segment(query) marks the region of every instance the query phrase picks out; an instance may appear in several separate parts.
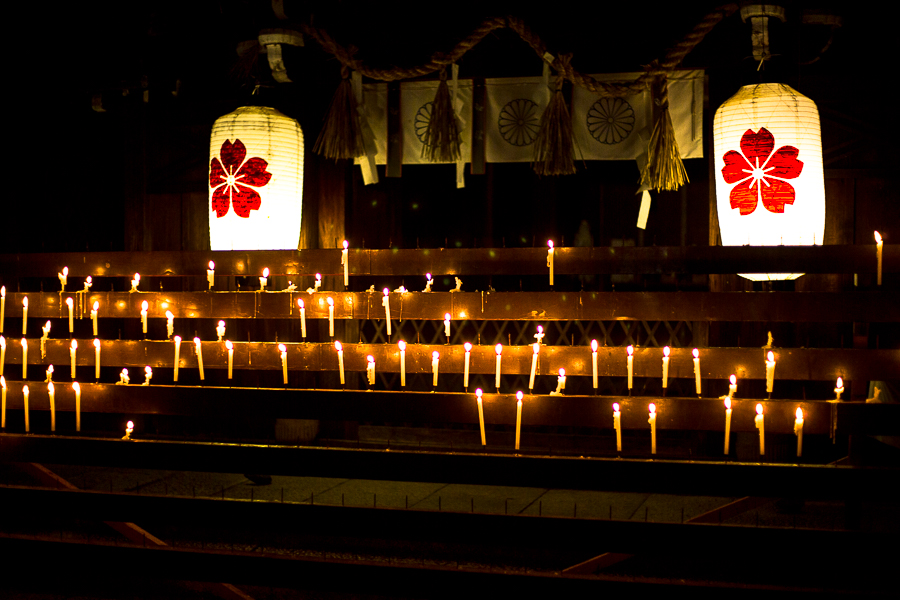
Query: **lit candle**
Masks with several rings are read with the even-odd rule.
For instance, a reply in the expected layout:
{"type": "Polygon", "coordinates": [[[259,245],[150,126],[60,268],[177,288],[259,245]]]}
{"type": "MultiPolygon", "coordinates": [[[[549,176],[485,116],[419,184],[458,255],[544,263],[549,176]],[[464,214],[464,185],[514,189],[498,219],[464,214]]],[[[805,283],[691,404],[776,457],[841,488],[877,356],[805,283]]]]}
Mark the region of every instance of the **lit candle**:
{"type": "Polygon", "coordinates": [[[152,368],[148,365],[149,366],[145,366],[144,372],[145,376],[144,382],[140,385],[145,386],[149,386],[150,382],[152,378],[152,368]]]}
{"type": "Polygon", "coordinates": [[[564,391],[566,383],[566,372],[564,368],[560,368],[558,372],[558,381],[556,390],[553,392],[551,392],[551,395],[560,395],[564,391]]]}
{"type": "Polygon", "coordinates": [[[731,425],[732,411],[731,404],[732,406],[731,397],[725,397],[724,402],[726,408],[725,415],[725,429],[724,450],[726,457],[729,453],[730,441],[730,431],[731,425]]]}
{"type": "Polygon", "coordinates": [[[52,380],[52,376],[54,371],[54,368],[52,364],[50,364],[45,372],[46,377],[45,378],[45,382],[49,382],[52,380]]]}
{"type": "Polygon", "coordinates": [[[883,245],[883,241],[882,237],[877,230],[874,234],[877,246],[877,285],[882,285],[882,267],[883,245]]]}
{"type": "Polygon", "coordinates": [[[286,385],[288,382],[287,354],[287,350],[285,344],[279,344],[278,348],[281,354],[281,358],[283,375],[283,383],[286,385]]]}
{"type": "Polygon", "coordinates": [[[439,356],[440,356],[438,351],[434,351],[432,354],[432,360],[433,382],[433,387],[436,387],[438,383],[439,361],[439,356]]]}
{"type": "Polygon", "coordinates": [[[384,288],[383,292],[384,296],[382,300],[382,303],[385,309],[385,313],[387,332],[388,337],[390,337],[392,333],[391,318],[389,299],[389,288],[384,288]]]}
{"type": "Polygon", "coordinates": [[[794,432],[797,437],[797,457],[801,457],[802,453],[803,428],[804,420],[802,408],[798,407],[796,411],[796,415],[794,427],[794,432]]]}
{"type": "Polygon", "coordinates": [[[760,453],[761,457],[765,454],[764,437],[764,421],[763,408],[762,404],[757,404],[756,407],[757,416],[755,418],[755,426],[759,431],[760,453]]]}
{"type": "Polygon", "coordinates": [[[233,372],[233,364],[234,348],[232,342],[228,339],[225,343],[226,348],[228,352],[228,379],[231,380],[233,372]]]}
{"type": "Polygon", "coordinates": [[[5,368],[6,341],[6,339],[2,336],[0,336],[0,376],[2,376],[5,368]]]}
{"type": "Polygon", "coordinates": [[[536,339],[538,344],[542,344],[542,341],[545,336],[544,330],[543,326],[539,325],[537,327],[537,333],[533,335],[536,339]]]}
{"type": "Polygon", "coordinates": [[[27,352],[28,348],[27,344],[27,340],[23,337],[21,341],[22,355],[22,374],[23,380],[27,380],[27,352]]]}
{"type": "MultiPolygon", "coordinates": [[[[401,339],[398,343],[400,354],[400,368],[401,386],[405,387],[406,383],[405,360],[406,342],[401,339]]],[[[435,377],[436,380],[436,374],[435,377]]]]}
{"type": "Polygon", "coordinates": [[[768,394],[771,394],[773,390],[774,376],[774,371],[776,363],[773,351],[769,351],[767,355],[766,366],[766,390],[768,394]]]}
{"type": "MultiPolygon", "coordinates": [[[[175,345],[174,366],[173,381],[176,382],[178,381],[178,375],[180,359],[179,360],[180,351],[180,347],[182,339],[181,337],[176,335],[173,339],[175,345]]],[[[98,348],[98,357],[99,355],[99,346],[98,348]]],[[[99,359],[98,362],[99,365],[99,359]]]]}
{"type": "Polygon", "coordinates": [[[591,341],[592,359],[592,384],[594,390],[598,389],[598,343],[596,339],[591,341]]]}
{"type": "Polygon", "coordinates": [[[634,349],[632,345],[628,345],[627,348],[627,386],[630,396],[633,385],[633,355],[634,349]]]}
{"type": "Polygon", "coordinates": [[[349,244],[348,240],[343,240],[343,246],[341,262],[344,268],[344,283],[345,287],[349,285],[349,265],[348,248],[349,244]]]}
{"type": "Polygon", "coordinates": [[[165,314],[167,319],[167,338],[171,338],[174,334],[174,314],[170,311],[167,310],[165,314]]]}
{"type": "Polygon", "coordinates": [[[263,271],[263,275],[259,279],[260,287],[260,291],[265,291],[267,283],[267,279],[270,272],[267,266],[263,271]]]}
{"type": "Polygon", "coordinates": [[[298,299],[298,304],[300,312],[301,324],[301,335],[305,342],[307,335],[306,324],[305,307],[305,303],[302,299],[298,299]]]}
{"type": "Polygon", "coordinates": [[[836,388],[833,390],[836,394],[836,399],[841,401],[841,395],[844,391],[844,389],[842,377],[838,376],[836,383],[836,388]]]}
{"type": "Polygon", "coordinates": [[[214,286],[215,266],[214,261],[210,260],[208,264],[207,275],[208,288],[210,289],[214,286]]]}
{"type": "Polygon", "coordinates": [[[131,282],[132,287],[130,291],[130,293],[137,292],[138,290],[137,288],[140,282],[140,277],[139,273],[135,273],[133,280],[131,282]]]}
{"type": "Polygon", "coordinates": [[[450,338],[450,331],[451,313],[445,313],[444,320],[444,324],[445,334],[449,344],[450,338]]]}
{"type": "Polygon", "coordinates": [[[143,334],[147,334],[148,329],[147,322],[147,318],[148,310],[149,306],[147,301],[143,301],[141,305],[141,312],[142,330],[143,334]]]}
{"type": "Polygon", "coordinates": [[[670,349],[668,346],[665,346],[663,350],[662,369],[662,387],[664,390],[667,389],[668,372],[669,371],[670,349]]]}
{"type": "Polygon", "coordinates": [[[29,406],[29,389],[27,385],[23,385],[24,416],[25,420],[25,431],[28,432],[30,431],[29,406]]]}
{"type": "Polygon", "coordinates": [[[40,339],[40,343],[41,357],[42,359],[46,358],[46,348],[45,344],[49,336],[49,332],[51,327],[51,321],[48,320],[42,328],[42,335],[40,339]]]}
{"type": "Polygon", "coordinates": [[[651,453],[655,455],[657,451],[656,434],[656,417],[657,417],[655,404],[651,403],[649,406],[649,418],[648,423],[650,424],[651,432],[651,453]]]}
{"type": "Polygon", "coordinates": [[[367,358],[367,368],[366,368],[368,384],[374,387],[375,383],[375,359],[373,355],[368,355],[367,358]]]}
{"type": "Polygon", "coordinates": [[[314,287],[314,291],[318,291],[322,284],[322,277],[320,273],[316,273],[315,278],[314,287]]]}
{"type": "Polygon", "coordinates": [[[529,381],[529,390],[533,390],[534,386],[538,356],[540,348],[540,344],[536,342],[533,345],[533,356],[531,366],[530,376],[529,381]]]}
{"type": "Polygon", "coordinates": [[[23,313],[22,328],[23,336],[26,336],[27,326],[28,300],[27,295],[23,299],[23,313]]]}
{"type": "Polygon", "coordinates": [[[6,289],[4,285],[0,289],[0,333],[3,333],[4,329],[5,313],[6,289]]]}
{"type": "Polygon", "coordinates": [[[71,340],[70,351],[71,377],[74,380],[76,376],[76,352],[78,345],[77,340],[71,340]]]}
{"type": "Polygon", "coordinates": [[[334,338],[334,302],[333,298],[329,297],[326,300],[329,306],[329,336],[334,338]]]}
{"type": "Polygon", "coordinates": [[[0,420],[3,420],[0,423],[0,428],[1,426],[4,430],[6,426],[6,417],[7,395],[7,387],[5,379],[1,374],[0,376],[0,386],[2,397],[2,406],[0,406],[0,420]]]}
{"type": "Polygon", "coordinates": [[[501,375],[501,354],[503,349],[502,344],[498,343],[495,347],[496,355],[496,367],[495,384],[499,393],[501,375]]]}
{"type": "Polygon", "coordinates": [[[67,266],[63,268],[62,272],[58,273],[58,277],[61,285],[61,292],[65,292],[65,287],[67,283],[67,276],[69,271],[67,266]]]}
{"type": "Polygon", "coordinates": [[[55,402],[55,387],[53,383],[49,381],[48,386],[48,392],[50,408],[51,424],[51,431],[55,432],[56,419],[55,402]]]}
{"type": "Polygon", "coordinates": [[[205,378],[204,373],[204,369],[202,356],[202,352],[201,341],[199,337],[195,337],[194,340],[197,355],[199,372],[200,379],[202,382],[205,378]]]}
{"type": "Polygon", "coordinates": [[[524,395],[522,391],[519,391],[516,393],[517,403],[516,433],[515,440],[515,449],[518,450],[520,449],[520,443],[521,421],[522,414],[523,400],[524,395]]]}
{"type": "Polygon", "coordinates": [[[548,240],[548,248],[547,265],[549,268],[549,283],[552,287],[554,284],[554,248],[552,240],[548,240]]]}
{"type": "Polygon", "coordinates": [[[340,341],[335,341],[334,343],[338,358],[340,378],[340,382],[343,386],[345,383],[345,379],[344,366],[342,345],[340,341]]]}
{"type": "Polygon", "coordinates": [[[431,289],[433,282],[432,276],[430,273],[426,273],[426,286],[424,290],[422,291],[426,292],[430,292],[433,290],[431,289]]]}
{"type": "Polygon", "coordinates": [[[729,379],[730,384],[729,385],[729,390],[728,397],[733,398],[736,392],[737,387],[736,382],[736,377],[733,373],[729,379]]]}
{"type": "Polygon", "coordinates": [[[226,328],[224,320],[220,320],[216,328],[216,332],[218,337],[217,341],[222,342],[224,337],[226,328]]]}
{"type": "Polygon", "coordinates": [[[692,352],[693,356],[693,360],[695,381],[696,392],[699,398],[701,394],[701,376],[700,371],[699,350],[695,347],[692,352]]]}
{"type": "Polygon", "coordinates": [[[622,441],[621,418],[620,406],[618,403],[613,404],[614,415],[614,428],[616,432],[617,447],[617,451],[621,452],[622,448],[622,441]]]}
{"type": "Polygon", "coordinates": [[[83,283],[84,286],[83,293],[87,293],[92,285],[92,277],[88,275],[86,279],[83,283]]]}
{"type": "Polygon", "coordinates": [[[91,313],[92,326],[93,330],[93,335],[96,336],[98,335],[98,316],[99,302],[95,301],[92,308],[91,313]]]}
{"type": "Polygon", "coordinates": [[[124,368],[120,374],[120,381],[116,385],[128,385],[130,382],[130,378],[128,374],[128,369],[124,368]]]}
{"type": "Polygon", "coordinates": [[[483,402],[482,398],[483,392],[481,388],[477,388],[475,392],[476,396],[478,410],[481,440],[482,445],[486,446],[485,428],[483,408],[483,402]]]}
{"type": "Polygon", "coordinates": [[[75,393],[75,402],[76,424],[76,431],[80,433],[81,419],[81,390],[79,382],[73,382],[72,387],[75,393]]]}
{"type": "Polygon", "coordinates": [[[93,343],[95,350],[95,379],[99,380],[100,374],[100,355],[101,343],[99,339],[95,338],[93,343]]]}
{"type": "Polygon", "coordinates": [[[134,425],[133,421],[128,421],[126,424],[125,436],[121,439],[128,440],[132,439],[131,438],[131,433],[132,435],[134,429],[134,425]]]}
{"type": "Polygon", "coordinates": [[[73,313],[74,307],[73,308],[74,303],[73,298],[69,297],[65,299],[68,309],[68,318],[69,332],[71,335],[74,331],[74,315],[73,313]]]}
{"type": "Polygon", "coordinates": [[[464,345],[465,352],[464,365],[464,388],[468,388],[469,379],[469,375],[470,355],[472,347],[472,343],[466,342],[464,345]]]}

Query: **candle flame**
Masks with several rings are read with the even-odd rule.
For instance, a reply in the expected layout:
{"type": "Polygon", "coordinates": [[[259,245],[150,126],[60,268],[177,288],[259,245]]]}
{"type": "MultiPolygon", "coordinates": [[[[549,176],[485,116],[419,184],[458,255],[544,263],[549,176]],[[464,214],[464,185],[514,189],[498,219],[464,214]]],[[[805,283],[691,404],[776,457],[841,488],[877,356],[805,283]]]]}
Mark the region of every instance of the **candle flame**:
{"type": "Polygon", "coordinates": [[[181,344],[180,343],[182,340],[183,339],[179,336],[177,335],[173,337],[173,341],[177,344],[181,344]]]}
{"type": "Polygon", "coordinates": [[[768,362],[774,362],[775,359],[774,354],[772,351],[769,351],[767,355],[767,358],[768,362]]]}
{"type": "Polygon", "coordinates": [[[591,347],[592,351],[596,353],[598,350],[598,343],[596,339],[593,339],[591,343],[591,347]]]}
{"type": "Polygon", "coordinates": [[[143,301],[141,307],[143,309],[141,310],[146,312],[148,310],[149,306],[149,305],[147,301],[143,301]]]}
{"type": "Polygon", "coordinates": [[[478,399],[481,399],[483,392],[481,388],[477,388],[475,391],[475,393],[478,399]]]}
{"type": "Polygon", "coordinates": [[[73,339],[71,343],[71,348],[72,350],[76,350],[78,346],[77,340],[75,340],[73,339]]]}
{"type": "Polygon", "coordinates": [[[201,341],[199,337],[195,337],[193,341],[194,341],[195,345],[199,348],[201,344],[201,341]]]}
{"type": "Polygon", "coordinates": [[[328,297],[326,300],[329,305],[333,307],[335,303],[332,297],[328,297]]]}
{"type": "Polygon", "coordinates": [[[801,420],[803,419],[803,413],[802,408],[798,407],[796,410],[796,419],[801,420]]]}
{"type": "Polygon", "coordinates": [[[1,376],[0,377],[0,388],[1,386],[4,390],[7,386],[6,385],[5,377],[1,376]]]}
{"type": "Polygon", "coordinates": [[[670,354],[670,348],[667,346],[665,346],[663,350],[663,353],[665,357],[668,357],[670,354]]]}
{"type": "Polygon", "coordinates": [[[5,349],[6,347],[6,341],[4,337],[2,336],[0,336],[0,348],[5,349]]]}
{"type": "Polygon", "coordinates": [[[389,287],[388,289],[387,287],[383,289],[383,293],[385,297],[389,296],[389,287]]]}
{"type": "Polygon", "coordinates": [[[303,300],[302,299],[298,299],[298,305],[300,309],[304,309],[305,308],[305,304],[303,300]]]}
{"type": "Polygon", "coordinates": [[[80,386],[78,382],[73,382],[72,385],[73,390],[77,393],[80,393],[80,386]]]}
{"type": "Polygon", "coordinates": [[[340,341],[335,341],[334,345],[336,350],[339,352],[343,351],[342,350],[342,345],[340,341]]]}
{"type": "Polygon", "coordinates": [[[464,345],[464,348],[466,352],[470,352],[472,348],[472,344],[468,342],[467,341],[464,345]]]}
{"type": "Polygon", "coordinates": [[[63,276],[66,277],[68,276],[69,270],[67,266],[65,266],[62,271],[63,276]]]}
{"type": "Polygon", "coordinates": [[[440,356],[438,351],[433,351],[432,356],[433,360],[438,360],[440,356]]]}
{"type": "Polygon", "coordinates": [[[613,403],[613,408],[614,412],[618,412],[620,411],[620,407],[618,403],[613,403]]]}
{"type": "Polygon", "coordinates": [[[319,282],[320,282],[322,278],[322,276],[320,273],[316,273],[315,277],[318,283],[319,282]]]}
{"type": "Polygon", "coordinates": [[[729,379],[731,385],[736,385],[736,376],[733,374],[732,374],[729,379]]]}
{"type": "Polygon", "coordinates": [[[554,244],[552,240],[548,240],[548,246],[550,250],[552,250],[554,246],[554,244]]]}
{"type": "Polygon", "coordinates": [[[516,396],[517,399],[520,403],[523,399],[524,395],[522,391],[517,391],[516,396]]]}
{"type": "Polygon", "coordinates": [[[94,347],[98,349],[100,348],[101,343],[99,339],[97,338],[95,338],[93,342],[94,347]]]}
{"type": "Polygon", "coordinates": [[[560,377],[565,377],[566,373],[565,369],[564,368],[560,368],[558,371],[560,377]]]}
{"type": "Polygon", "coordinates": [[[92,278],[91,276],[87,276],[86,281],[89,284],[93,283],[92,282],[92,278]]]}
{"type": "Polygon", "coordinates": [[[451,314],[449,313],[445,313],[444,320],[446,321],[450,321],[451,319],[451,314]]]}
{"type": "Polygon", "coordinates": [[[151,375],[152,374],[152,370],[150,366],[148,365],[149,366],[145,366],[145,372],[147,375],[151,375]]]}
{"type": "Polygon", "coordinates": [[[23,395],[27,398],[29,394],[29,390],[28,385],[23,385],[23,395]]]}
{"type": "Polygon", "coordinates": [[[215,265],[214,261],[210,260],[208,264],[210,270],[214,270],[215,269],[215,265]]]}
{"type": "Polygon", "coordinates": [[[432,277],[433,276],[429,273],[426,273],[426,279],[427,281],[431,281],[432,277]]]}
{"type": "Polygon", "coordinates": [[[370,365],[374,366],[375,362],[375,359],[373,355],[368,355],[367,357],[367,361],[370,365]]]}
{"type": "Polygon", "coordinates": [[[279,344],[278,347],[279,351],[283,353],[286,353],[287,350],[285,345],[283,344],[279,344]]]}
{"type": "Polygon", "coordinates": [[[731,398],[726,397],[726,398],[724,401],[725,407],[730,410],[732,406],[731,398]]]}
{"type": "Polygon", "coordinates": [[[48,383],[48,390],[49,394],[53,395],[55,392],[55,387],[52,381],[48,383]]]}
{"type": "Polygon", "coordinates": [[[263,269],[263,277],[267,278],[269,275],[270,271],[268,267],[267,267],[263,269]]]}
{"type": "MultiPolygon", "coordinates": [[[[218,326],[221,327],[225,327],[225,323],[224,320],[220,320],[218,323],[218,326]]],[[[168,316],[168,313],[167,314],[168,316]]]]}
{"type": "Polygon", "coordinates": [[[140,280],[140,275],[139,273],[135,273],[134,280],[134,282],[139,282],[140,280]]]}
{"type": "Polygon", "coordinates": [[[343,248],[348,250],[349,244],[348,240],[344,240],[343,243],[343,248]]]}
{"type": "Polygon", "coordinates": [[[883,242],[881,234],[877,231],[875,231],[874,234],[875,239],[876,243],[880,244],[883,242]]]}
{"type": "Polygon", "coordinates": [[[93,310],[96,311],[99,309],[99,302],[97,301],[96,300],[93,304],[93,310]]]}
{"type": "Polygon", "coordinates": [[[763,408],[762,404],[757,404],[756,407],[756,411],[758,415],[762,415],[763,413],[763,408]]]}
{"type": "Polygon", "coordinates": [[[27,296],[23,298],[23,307],[27,308],[28,306],[28,300],[27,296]]]}
{"type": "Polygon", "coordinates": [[[1,286],[3,287],[0,287],[0,297],[1,297],[5,298],[6,294],[6,290],[5,286],[1,286]]]}
{"type": "Polygon", "coordinates": [[[540,344],[538,343],[534,343],[533,346],[533,351],[536,356],[539,352],[540,348],[540,344]]]}
{"type": "Polygon", "coordinates": [[[543,327],[544,326],[539,325],[538,324],[537,329],[538,334],[542,334],[544,330],[543,327]]]}
{"type": "Polygon", "coordinates": [[[225,343],[226,349],[230,351],[231,350],[233,350],[233,344],[230,340],[226,340],[225,343]]]}
{"type": "Polygon", "coordinates": [[[44,330],[45,334],[48,334],[51,327],[51,322],[52,321],[48,320],[45,325],[42,329],[44,330]]]}
{"type": "Polygon", "coordinates": [[[398,340],[398,346],[400,350],[401,351],[405,351],[407,345],[405,341],[404,340],[400,340],[399,342],[398,340]]]}
{"type": "Polygon", "coordinates": [[[632,356],[634,351],[634,349],[632,345],[628,345],[626,349],[629,356],[632,356]]]}
{"type": "Polygon", "coordinates": [[[649,414],[652,415],[656,412],[656,405],[652,403],[650,404],[649,405],[649,414]]]}
{"type": "Polygon", "coordinates": [[[498,343],[495,347],[496,354],[499,356],[500,355],[501,355],[503,347],[502,344],[498,343]]]}
{"type": "Polygon", "coordinates": [[[22,338],[21,345],[23,348],[27,348],[27,340],[24,338],[22,338]]]}
{"type": "Polygon", "coordinates": [[[134,425],[133,421],[128,421],[126,425],[127,430],[128,429],[132,429],[133,431],[134,425]]]}
{"type": "Polygon", "coordinates": [[[843,382],[842,377],[839,376],[837,379],[836,386],[838,388],[843,388],[843,382]]]}

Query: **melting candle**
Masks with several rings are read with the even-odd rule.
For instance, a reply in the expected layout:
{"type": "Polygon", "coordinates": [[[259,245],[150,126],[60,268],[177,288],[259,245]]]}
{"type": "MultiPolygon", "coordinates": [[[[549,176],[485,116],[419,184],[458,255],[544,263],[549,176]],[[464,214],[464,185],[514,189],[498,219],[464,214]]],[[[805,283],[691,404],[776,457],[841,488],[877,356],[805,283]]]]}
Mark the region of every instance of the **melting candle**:
{"type": "Polygon", "coordinates": [[[622,440],[621,417],[620,406],[618,403],[613,403],[614,428],[616,432],[617,446],[617,451],[621,453],[622,447],[622,440]]]}
{"type": "Polygon", "coordinates": [[[298,299],[298,306],[300,311],[301,325],[301,336],[305,342],[306,336],[307,338],[306,322],[305,307],[305,303],[302,299],[298,299]]]}
{"type": "Polygon", "coordinates": [[[228,379],[231,380],[233,372],[233,364],[234,348],[232,342],[226,339],[225,344],[228,354],[228,379]]]}
{"type": "Polygon", "coordinates": [[[841,396],[844,391],[844,389],[842,377],[838,377],[834,391],[836,395],[836,400],[841,400],[841,396]]]}
{"type": "Polygon", "coordinates": [[[634,349],[632,345],[628,345],[626,351],[627,349],[627,386],[630,395],[633,385],[633,355],[634,349]]]}
{"type": "Polygon", "coordinates": [[[76,352],[78,345],[77,340],[72,340],[71,343],[70,348],[71,378],[74,380],[76,376],[76,352]]]}
{"type": "Polygon", "coordinates": [[[147,320],[148,310],[149,306],[147,301],[143,301],[141,305],[141,312],[142,330],[143,334],[147,334],[148,329],[147,320]]]}
{"type": "Polygon", "coordinates": [[[436,387],[438,383],[439,361],[440,356],[438,351],[433,351],[432,356],[433,385],[433,387],[436,387]]]}
{"type": "Polygon", "coordinates": [[[145,386],[149,386],[150,382],[152,378],[152,368],[148,365],[149,366],[145,366],[144,371],[145,379],[143,383],[140,385],[145,386]]]}
{"type": "Polygon", "coordinates": [[[765,454],[764,435],[764,419],[763,408],[762,404],[757,404],[756,407],[757,416],[755,418],[755,426],[759,431],[760,453],[761,456],[765,454]]]}
{"type": "Polygon", "coordinates": [[[138,286],[140,282],[140,277],[139,273],[135,273],[133,280],[131,281],[132,289],[131,287],[130,293],[137,292],[138,290],[138,286]]]}
{"type": "Polygon", "coordinates": [[[214,261],[210,260],[208,264],[207,275],[208,289],[211,290],[214,285],[215,269],[215,265],[214,261]]]}
{"type": "Polygon", "coordinates": [[[496,365],[495,384],[498,391],[499,392],[501,376],[501,364],[502,344],[498,343],[495,347],[496,355],[496,365]]]}
{"type": "MultiPolygon", "coordinates": [[[[406,382],[405,364],[406,342],[401,340],[398,343],[400,355],[400,368],[401,386],[405,388],[406,382]]],[[[435,381],[437,376],[435,374],[435,381]]]]}
{"type": "Polygon", "coordinates": [[[171,339],[174,334],[174,314],[170,311],[167,310],[165,314],[167,319],[167,338],[171,339]]]}
{"type": "Polygon", "coordinates": [[[877,285],[880,286],[882,285],[882,267],[883,245],[883,241],[882,237],[878,231],[874,231],[874,236],[876,241],[877,267],[877,285]]]}
{"type": "Polygon", "coordinates": [[[699,350],[695,347],[692,352],[693,357],[693,361],[695,381],[696,392],[699,398],[701,394],[701,378],[700,371],[699,350]]]}
{"type": "Polygon", "coordinates": [[[431,286],[432,288],[433,281],[432,277],[430,273],[426,273],[426,286],[424,290],[422,291],[426,292],[430,292],[432,291],[431,286]]]}
{"type": "Polygon", "coordinates": [[[174,366],[173,381],[176,382],[178,381],[180,347],[182,339],[181,337],[176,335],[173,339],[175,347],[174,366]]]}
{"type": "Polygon", "coordinates": [[[349,263],[348,250],[349,244],[348,240],[344,240],[342,254],[341,263],[344,269],[344,285],[345,287],[349,286],[349,263]]]}
{"type": "Polygon", "coordinates": [[[733,398],[736,392],[737,387],[736,382],[736,377],[733,373],[729,379],[730,384],[729,385],[729,390],[728,397],[733,398]]]}
{"type": "Polygon", "coordinates": [[[334,343],[338,358],[340,378],[340,382],[343,386],[345,383],[345,379],[344,366],[342,345],[340,341],[335,341],[334,343]]]}
{"type": "Polygon", "coordinates": [[[76,431],[80,433],[81,417],[81,390],[80,386],[78,382],[72,382],[72,388],[75,394],[75,402],[76,424],[76,431]]]}
{"type": "Polygon", "coordinates": [[[216,332],[218,337],[217,341],[222,342],[224,337],[226,328],[224,320],[220,320],[216,328],[216,332]]]}
{"type": "Polygon", "coordinates": [[[202,356],[202,352],[201,341],[199,337],[195,337],[194,340],[198,362],[199,374],[201,382],[205,379],[204,373],[204,369],[202,356]]]}
{"type": "Polygon", "coordinates": [[[61,292],[64,292],[67,281],[68,271],[69,273],[68,267],[64,267],[62,272],[58,273],[58,277],[61,285],[61,292]]]}
{"type": "Polygon", "coordinates": [[[101,343],[99,339],[95,338],[93,343],[95,350],[95,379],[99,380],[100,376],[100,355],[101,343]]]}
{"type": "Polygon", "coordinates": [[[260,287],[260,291],[265,291],[267,283],[267,279],[270,272],[268,267],[264,268],[262,276],[259,279],[260,287]]]}
{"type": "Polygon", "coordinates": [[[554,286],[554,246],[552,240],[548,240],[548,248],[547,265],[549,268],[549,285],[554,286]]]}
{"type": "Polygon", "coordinates": [[[40,345],[41,357],[42,359],[46,358],[46,342],[49,336],[51,325],[51,321],[48,320],[42,328],[42,335],[40,339],[40,345]]]}
{"type": "Polygon", "coordinates": [[[55,432],[56,421],[55,400],[55,387],[53,383],[49,381],[48,386],[48,392],[50,409],[51,423],[51,431],[55,432]]]}
{"type": "Polygon", "coordinates": [[[277,345],[281,355],[282,368],[283,374],[283,383],[287,386],[288,380],[287,355],[287,350],[284,344],[277,345]]]}
{"type": "Polygon", "coordinates": [[[802,453],[803,430],[804,418],[802,408],[798,407],[795,414],[794,432],[797,437],[797,457],[801,457],[802,453]]]}
{"type": "Polygon", "coordinates": [[[542,341],[545,336],[544,330],[543,326],[539,325],[537,327],[537,333],[533,334],[536,339],[538,344],[542,344],[542,341]]]}
{"type": "Polygon", "coordinates": [[[591,341],[592,359],[592,386],[594,390],[598,389],[598,349],[599,347],[596,339],[591,341]]]}
{"type": "Polygon", "coordinates": [[[368,383],[369,385],[374,386],[375,384],[375,359],[373,355],[368,355],[367,358],[367,370],[366,368],[368,383]]]}
{"type": "Polygon", "coordinates": [[[314,291],[318,291],[322,284],[322,276],[320,273],[316,273],[315,278],[314,287],[314,291]]]}
{"type": "Polygon", "coordinates": [[[130,379],[127,368],[124,368],[120,374],[120,381],[116,385],[127,385],[130,383],[130,379]]]}
{"type": "Polygon", "coordinates": [[[329,336],[334,338],[334,302],[333,298],[329,297],[326,300],[329,306],[329,336]]]}
{"type": "Polygon", "coordinates": [[[92,287],[92,277],[88,275],[86,279],[83,283],[84,286],[83,293],[87,293],[88,292],[90,287],[92,287]]]}
{"type": "Polygon", "coordinates": [[[68,318],[69,332],[71,335],[74,331],[74,302],[72,297],[66,298],[66,302],[68,309],[68,318]]]}
{"type": "Polygon", "coordinates": [[[95,301],[92,306],[91,315],[93,334],[96,337],[98,334],[98,318],[99,302],[95,301]]]}
{"type": "Polygon", "coordinates": [[[483,402],[482,398],[483,392],[481,388],[477,388],[475,392],[478,410],[481,439],[481,444],[485,447],[486,443],[485,430],[485,426],[483,408],[483,402]]]}
{"type": "Polygon", "coordinates": [[[449,344],[450,338],[450,331],[451,313],[445,313],[444,319],[444,323],[445,335],[447,338],[449,344]]]}
{"type": "Polygon", "coordinates": [[[469,379],[469,375],[470,355],[472,348],[472,344],[467,341],[464,345],[465,354],[464,359],[464,388],[468,388],[469,379]]]}
{"type": "Polygon", "coordinates": [[[732,402],[730,397],[725,397],[724,402],[726,408],[725,415],[725,429],[724,452],[725,456],[729,455],[731,421],[732,413],[732,402]]]}
{"type": "Polygon", "coordinates": [[[130,440],[134,429],[134,425],[133,421],[128,421],[126,424],[125,435],[122,439],[126,440],[130,440]]]}
{"type": "Polygon", "coordinates": [[[520,449],[520,443],[521,421],[522,415],[523,399],[524,395],[522,391],[517,391],[516,395],[517,401],[516,435],[515,438],[515,449],[518,450],[520,449]]]}
{"type": "Polygon", "coordinates": [[[767,393],[771,394],[773,390],[774,376],[774,371],[776,363],[774,354],[771,350],[767,353],[766,368],[766,389],[767,393]]]}
{"type": "Polygon", "coordinates": [[[392,333],[391,320],[390,306],[389,301],[389,289],[384,287],[383,292],[384,296],[382,300],[382,303],[385,309],[385,313],[387,332],[387,336],[390,337],[392,333]]]}
{"type": "Polygon", "coordinates": [[[529,390],[533,390],[534,386],[538,356],[540,349],[540,344],[537,342],[533,344],[533,355],[530,374],[529,383],[529,390]]]}
{"type": "Polygon", "coordinates": [[[670,348],[666,345],[663,350],[662,369],[662,388],[666,390],[667,386],[670,356],[669,358],[670,348]]]}
{"type": "Polygon", "coordinates": [[[657,451],[656,436],[656,419],[657,415],[656,410],[656,405],[652,403],[649,406],[649,416],[648,423],[650,424],[651,432],[651,453],[655,455],[657,451]]]}

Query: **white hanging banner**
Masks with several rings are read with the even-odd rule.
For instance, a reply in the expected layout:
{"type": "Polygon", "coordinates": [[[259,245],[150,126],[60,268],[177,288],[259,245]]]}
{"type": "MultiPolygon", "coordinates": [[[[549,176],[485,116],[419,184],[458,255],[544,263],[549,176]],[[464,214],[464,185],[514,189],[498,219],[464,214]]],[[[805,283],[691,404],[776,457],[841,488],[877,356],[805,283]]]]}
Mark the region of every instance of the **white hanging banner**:
{"type": "Polygon", "coordinates": [[[534,144],[539,129],[541,117],[550,98],[542,77],[523,77],[519,78],[485,79],[487,101],[486,106],[485,149],[487,162],[533,162],[534,144]]]}

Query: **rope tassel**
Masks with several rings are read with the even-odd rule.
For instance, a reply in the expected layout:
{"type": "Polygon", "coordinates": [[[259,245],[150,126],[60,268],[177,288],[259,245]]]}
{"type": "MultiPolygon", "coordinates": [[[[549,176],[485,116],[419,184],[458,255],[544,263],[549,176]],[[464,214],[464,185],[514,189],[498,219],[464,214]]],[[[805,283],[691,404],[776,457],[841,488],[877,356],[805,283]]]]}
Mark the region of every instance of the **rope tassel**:
{"type": "Polygon", "coordinates": [[[315,152],[327,158],[336,160],[341,159],[351,159],[366,155],[362,137],[357,107],[350,80],[346,73],[335,93],[324,125],[314,147],[315,152]]]}
{"type": "Polygon", "coordinates": [[[641,174],[641,183],[658,191],[675,191],[689,181],[678,147],[673,125],[670,117],[666,78],[662,76],[658,91],[659,114],[653,129],[648,150],[648,161],[641,174]]]}
{"type": "Polygon", "coordinates": [[[460,156],[460,135],[459,126],[452,106],[447,79],[446,69],[442,69],[439,85],[432,106],[431,114],[424,137],[423,143],[422,156],[433,162],[456,162],[460,156]]]}
{"type": "Polygon", "coordinates": [[[571,119],[562,90],[563,83],[571,56],[558,56],[559,67],[555,91],[549,103],[542,116],[538,133],[535,140],[533,170],[539,175],[566,175],[575,173],[573,133],[571,119]]]}

